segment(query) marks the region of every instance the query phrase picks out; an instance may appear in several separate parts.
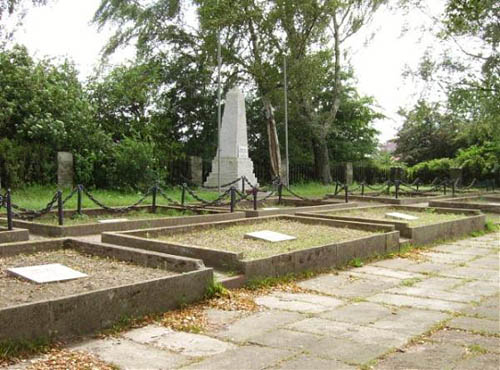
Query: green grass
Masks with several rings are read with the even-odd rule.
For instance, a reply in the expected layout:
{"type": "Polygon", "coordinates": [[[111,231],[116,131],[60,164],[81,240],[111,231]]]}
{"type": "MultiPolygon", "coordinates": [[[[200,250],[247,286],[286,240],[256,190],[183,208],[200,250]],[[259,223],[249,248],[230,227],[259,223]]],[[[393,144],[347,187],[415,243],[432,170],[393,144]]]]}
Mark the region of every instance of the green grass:
{"type": "Polygon", "coordinates": [[[34,354],[47,352],[50,348],[50,341],[45,338],[40,338],[32,340],[16,340],[0,341],[0,362],[3,361],[18,357],[23,357],[28,356],[34,354]]]}
{"type": "MultiPolygon", "coordinates": [[[[12,202],[22,207],[30,209],[37,210],[44,208],[54,195],[58,187],[34,185],[28,187],[12,190],[11,195],[12,202]]],[[[143,192],[134,191],[125,192],[101,189],[90,190],[90,192],[95,198],[107,206],[114,207],[127,206],[135,203],[143,196],[143,192]]],[[[218,195],[217,192],[203,190],[197,188],[196,193],[202,198],[209,201],[216,199],[218,195]]],[[[172,188],[164,189],[165,193],[171,198],[180,203],[181,201],[181,189],[177,188],[172,188]]],[[[83,193],[82,202],[83,208],[98,208],[98,206],[94,203],[83,193]]],[[[76,209],[77,205],[77,195],[75,194],[65,205],[64,209],[76,209]]],[[[157,204],[162,205],[166,205],[169,203],[162,195],[157,194],[157,204]]],[[[186,203],[193,203],[198,202],[186,192],[185,199],[186,203]]],[[[70,194],[72,189],[63,189],[63,199],[70,194]]],[[[152,197],[150,194],[143,204],[148,205],[152,204],[152,197]]]]}

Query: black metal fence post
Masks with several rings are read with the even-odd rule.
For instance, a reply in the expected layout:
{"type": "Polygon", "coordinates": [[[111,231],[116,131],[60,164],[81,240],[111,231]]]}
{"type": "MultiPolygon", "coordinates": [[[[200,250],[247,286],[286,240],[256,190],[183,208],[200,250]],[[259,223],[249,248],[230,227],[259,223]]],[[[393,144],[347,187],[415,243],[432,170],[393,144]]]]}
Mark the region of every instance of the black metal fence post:
{"type": "Polygon", "coordinates": [[[345,203],[348,203],[348,186],[349,185],[345,184],[345,203]]]}
{"type": "Polygon", "coordinates": [[[336,179],[335,184],[335,188],[334,195],[337,195],[338,193],[338,182],[336,179]]]}
{"type": "Polygon", "coordinates": [[[364,196],[364,192],[365,184],[363,181],[361,184],[361,195],[364,196]]]}
{"type": "Polygon", "coordinates": [[[181,205],[184,206],[185,204],[185,188],[186,184],[184,182],[182,185],[181,201],[181,205]]]}
{"type": "Polygon", "coordinates": [[[398,199],[399,195],[399,187],[400,185],[399,180],[395,180],[395,199],[398,199]]]}
{"type": "Polygon", "coordinates": [[[257,208],[257,195],[258,191],[257,187],[254,187],[252,191],[253,193],[253,208],[256,212],[257,208]]]}
{"type": "Polygon", "coordinates": [[[419,185],[420,181],[418,180],[416,183],[416,189],[418,193],[419,191],[419,185]]]}
{"type": "Polygon", "coordinates": [[[233,185],[230,189],[230,212],[233,213],[235,208],[235,189],[233,185]]]}
{"type": "Polygon", "coordinates": [[[158,189],[156,184],[155,184],[152,189],[152,209],[151,209],[153,214],[155,214],[157,210],[157,191],[158,189]]]}
{"type": "Polygon", "coordinates": [[[11,191],[12,190],[8,189],[6,194],[6,198],[7,218],[7,222],[8,230],[13,230],[13,217],[12,210],[11,195],[11,191]]]}
{"type": "Polygon", "coordinates": [[[447,193],[446,181],[445,183],[444,181],[443,186],[443,190],[445,196],[447,193]]]}
{"type": "Polygon", "coordinates": [[[77,186],[77,213],[78,215],[82,215],[82,187],[84,187],[80,184],[78,185],[77,186]]]}
{"type": "Polygon", "coordinates": [[[278,186],[278,204],[281,204],[282,202],[282,196],[283,188],[283,184],[280,182],[278,186]]]}
{"type": "Polygon", "coordinates": [[[58,216],[58,222],[59,226],[63,226],[64,220],[63,205],[62,192],[63,191],[59,190],[57,192],[57,198],[58,216]]]}
{"type": "Polygon", "coordinates": [[[241,181],[241,186],[242,192],[244,195],[245,191],[245,176],[242,176],[241,181]]]}
{"type": "Polygon", "coordinates": [[[391,181],[389,179],[387,189],[387,193],[390,197],[390,195],[391,181]]]}
{"type": "Polygon", "coordinates": [[[452,197],[455,197],[455,182],[453,182],[451,183],[452,191],[452,197]]]}

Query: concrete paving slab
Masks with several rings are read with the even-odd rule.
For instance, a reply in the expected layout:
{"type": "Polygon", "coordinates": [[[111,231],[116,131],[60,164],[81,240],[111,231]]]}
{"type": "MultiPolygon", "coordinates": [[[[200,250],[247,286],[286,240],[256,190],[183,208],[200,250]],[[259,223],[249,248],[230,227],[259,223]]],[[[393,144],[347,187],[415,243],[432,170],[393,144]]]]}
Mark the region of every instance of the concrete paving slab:
{"type": "Polygon", "coordinates": [[[394,311],[392,309],[379,304],[368,302],[359,302],[349,304],[324,313],[319,316],[322,318],[337,321],[354,323],[355,324],[361,325],[373,323],[380,319],[391,315],[394,311]]]}
{"type": "Polygon", "coordinates": [[[492,370],[498,370],[500,367],[500,357],[498,354],[488,353],[487,354],[475,355],[470,355],[470,357],[463,359],[458,361],[456,366],[453,370],[469,370],[473,369],[492,370]]]}
{"type": "Polygon", "coordinates": [[[285,310],[306,313],[320,313],[344,304],[344,302],[338,299],[330,297],[310,294],[305,294],[283,293],[278,292],[267,296],[258,297],[255,301],[258,304],[266,307],[272,309],[285,310]]]}
{"type": "Polygon", "coordinates": [[[460,263],[466,263],[470,261],[476,257],[475,255],[463,254],[440,253],[432,249],[432,252],[425,252],[420,254],[430,262],[437,264],[452,264],[454,265],[460,263]]]}
{"type": "Polygon", "coordinates": [[[477,295],[463,294],[434,289],[435,290],[430,290],[425,288],[415,287],[406,287],[402,286],[402,287],[393,288],[386,291],[388,293],[395,294],[399,294],[419,297],[432,298],[449,301],[466,303],[470,303],[474,301],[478,301],[481,299],[477,295]]]}
{"type": "Polygon", "coordinates": [[[500,258],[498,254],[494,255],[491,255],[484,257],[479,258],[468,263],[466,264],[470,267],[477,268],[483,268],[492,269],[498,271],[500,268],[500,258]]]}
{"type": "Polygon", "coordinates": [[[284,361],[275,367],[270,368],[273,370],[333,370],[331,369],[340,370],[353,370],[357,368],[357,367],[349,365],[337,360],[327,359],[318,357],[311,355],[302,354],[285,361],[284,361]]]}
{"type": "Polygon", "coordinates": [[[203,335],[184,332],[180,332],[161,327],[151,325],[146,327],[132,330],[124,334],[124,337],[139,343],[149,344],[191,357],[196,357],[211,356],[235,348],[235,345],[225,342],[203,335]]]}
{"type": "Polygon", "coordinates": [[[277,348],[293,350],[309,350],[310,348],[315,346],[322,336],[318,335],[283,329],[277,329],[265,333],[257,337],[253,337],[247,342],[250,344],[254,344],[277,348]]]}
{"type": "Polygon", "coordinates": [[[311,353],[319,356],[323,356],[355,365],[358,365],[366,363],[382,355],[391,349],[387,347],[375,344],[364,344],[349,340],[330,337],[326,337],[318,342],[316,346],[311,349],[311,353]]]}
{"type": "Polygon", "coordinates": [[[480,335],[456,329],[452,329],[446,328],[445,330],[441,330],[433,334],[429,339],[434,342],[448,343],[465,347],[473,347],[483,349],[490,352],[500,353],[500,338],[498,337],[480,335]]]}
{"type": "Polygon", "coordinates": [[[453,302],[441,300],[426,298],[410,296],[391,294],[381,293],[374,296],[368,298],[368,300],[372,302],[381,303],[399,306],[404,306],[427,309],[433,310],[446,311],[451,311],[458,312],[468,306],[463,303],[453,302]]]}
{"type": "Polygon", "coordinates": [[[291,357],[295,354],[289,351],[266,347],[254,346],[243,346],[236,349],[214,356],[208,358],[196,363],[191,364],[180,369],[187,370],[199,369],[202,370],[222,370],[226,369],[231,370],[239,369],[252,370],[263,369],[272,366],[274,366],[291,357]]]}
{"type": "Polygon", "coordinates": [[[370,266],[374,266],[391,269],[402,270],[407,270],[409,267],[420,264],[416,261],[411,259],[405,258],[391,258],[393,259],[389,259],[377,261],[371,264],[370,265],[370,266]]]}
{"type": "Polygon", "coordinates": [[[489,296],[494,294],[498,294],[499,290],[500,290],[499,286],[496,282],[492,281],[471,281],[469,282],[463,282],[465,283],[451,290],[454,292],[459,293],[472,294],[476,294],[482,296],[489,296]]]}
{"type": "Polygon", "coordinates": [[[483,248],[475,246],[466,246],[458,244],[453,244],[449,245],[440,245],[433,248],[434,251],[441,252],[451,253],[457,255],[467,255],[480,256],[489,254],[492,251],[487,248],[483,248]]]}
{"type": "Polygon", "coordinates": [[[396,270],[369,265],[367,265],[360,268],[356,268],[352,273],[360,274],[359,273],[371,275],[381,276],[399,279],[404,280],[402,279],[419,278],[425,278],[425,275],[417,273],[405,271],[396,270]]]}
{"type": "Polygon", "coordinates": [[[499,282],[499,275],[498,271],[471,267],[457,267],[443,272],[443,276],[447,276],[468,279],[488,280],[490,281],[499,282]]]}
{"type": "Polygon", "coordinates": [[[257,313],[251,315],[236,321],[229,328],[215,332],[214,335],[219,338],[236,342],[244,342],[250,338],[260,335],[269,330],[285,326],[290,323],[303,320],[305,316],[296,312],[274,311],[266,311],[257,313]]]}
{"type": "Polygon", "coordinates": [[[426,343],[419,345],[413,346],[406,349],[402,352],[396,352],[390,355],[375,366],[375,369],[386,369],[390,370],[397,369],[451,369],[466,352],[464,348],[446,343],[426,343]]]}
{"type": "Polygon", "coordinates": [[[451,320],[447,325],[451,328],[461,329],[468,331],[483,333],[494,335],[500,335],[500,323],[498,320],[494,320],[482,319],[470,317],[456,317],[451,320]]]}
{"type": "Polygon", "coordinates": [[[387,289],[399,285],[400,279],[385,277],[381,276],[374,279],[370,276],[363,274],[356,274],[349,272],[344,272],[337,275],[331,274],[325,275],[312,279],[301,282],[298,285],[303,288],[314,290],[323,293],[346,298],[365,297],[370,296],[387,289]]]}
{"type": "Polygon", "coordinates": [[[500,306],[499,302],[500,296],[496,296],[487,299],[483,301],[477,305],[471,305],[467,308],[461,311],[464,315],[473,316],[479,318],[483,318],[491,320],[500,320],[500,306]]]}
{"type": "MultiPolygon", "coordinates": [[[[462,284],[464,284],[464,280],[455,278],[447,277],[431,277],[415,283],[412,287],[426,289],[430,290],[435,289],[446,291],[451,289],[462,284]]],[[[469,293],[464,293],[467,294],[469,293]]]]}
{"type": "Polygon", "coordinates": [[[379,328],[407,334],[414,336],[422,334],[444,320],[452,316],[443,312],[424,310],[413,308],[400,308],[395,311],[393,311],[391,315],[376,321],[376,322],[370,325],[377,328],[379,328]]]}
{"type": "Polygon", "coordinates": [[[210,332],[227,328],[231,324],[237,320],[247,315],[247,313],[242,311],[231,311],[216,309],[205,309],[205,314],[207,321],[207,325],[209,333],[210,332]]]}
{"type": "Polygon", "coordinates": [[[84,342],[71,348],[71,349],[85,351],[93,354],[105,362],[111,363],[122,369],[172,369],[183,365],[189,362],[189,358],[178,354],[163,350],[147,345],[138,343],[125,339],[98,339],[84,342]]]}

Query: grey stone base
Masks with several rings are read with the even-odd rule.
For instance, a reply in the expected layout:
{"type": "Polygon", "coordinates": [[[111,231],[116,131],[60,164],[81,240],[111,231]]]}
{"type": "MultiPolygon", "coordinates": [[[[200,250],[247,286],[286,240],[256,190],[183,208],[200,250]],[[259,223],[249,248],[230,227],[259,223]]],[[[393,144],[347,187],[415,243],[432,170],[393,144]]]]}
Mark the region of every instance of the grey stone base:
{"type": "MultiPolygon", "coordinates": [[[[252,185],[258,186],[258,181],[254,173],[254,168],[252,160],[248,158],[237,158],[221,157],[220,170],[220,181],[221,185],[227,184],[243,176],[245,176],[252,185]]],[[[212,161],[212,171],[203,185],[209,187],[214,187],[218,186],[218,160],[217,157],[212,161]]],[[[242,190],[241,180],[233,185],[240,190],[242,190]]],[[[226,189],[230,187],[222,187],[226,189]]]]}

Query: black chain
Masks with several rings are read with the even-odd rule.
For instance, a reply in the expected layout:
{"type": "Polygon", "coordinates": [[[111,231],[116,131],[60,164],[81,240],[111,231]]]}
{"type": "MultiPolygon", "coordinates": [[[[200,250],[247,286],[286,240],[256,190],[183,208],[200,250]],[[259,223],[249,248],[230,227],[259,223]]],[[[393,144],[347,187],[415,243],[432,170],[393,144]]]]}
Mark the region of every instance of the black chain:
{"type": "MultiPolygon", "coordinates": [[[[241,181],[242,177],[240,177],[230,182],[225,184],[221,184],[220,186],[221,188],[224,187],[224,188],[235,184],[240,181],[241,181]]],[[[220,187],[218,186],[202,186],[202,188],[209,189],[217,189],[220,187]]]]}
{"type": "Polygon", "coordinates": [[[35,218],[38,218],[50,212],[54,206],[57,201],[58,197],[58,193],[56,192],[51,200],[47,204],[45,207],[39,210],[33,210],[22,207],[15,204],[11,203],[12,208],[21,212],[20,213],[13,211],[13,213],[17,218],[31,220],[35,218]]]}
{"type": "Polygon", "coordinates": [[[187,186],[183,185],[183,188],[196,200],[200,202],[205,206],[208,206],[223,205],[220,203],[222,199],[226,198],[230,193],[230,189],[227,190],[223,193],[216,199],[213,201],[208,201],[200,197],[196,194],[190,189],[187,186]]]}
{"type": "Polygon", "coordinates": [[[146,198],[151,194],[152,190],[152,188],[149,189],[144,195],[144,196],[135,203],[129,206],[117,208],[111,207],[105,205],[94,197],[87,189],[82,186],[82,189],[84,193],[88,196],[90,200],[96,204],[98,206],[108,211],[112,212],[121,213],[126,212],[136,207],[142,203],[143,203],[146,198]]]}

